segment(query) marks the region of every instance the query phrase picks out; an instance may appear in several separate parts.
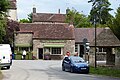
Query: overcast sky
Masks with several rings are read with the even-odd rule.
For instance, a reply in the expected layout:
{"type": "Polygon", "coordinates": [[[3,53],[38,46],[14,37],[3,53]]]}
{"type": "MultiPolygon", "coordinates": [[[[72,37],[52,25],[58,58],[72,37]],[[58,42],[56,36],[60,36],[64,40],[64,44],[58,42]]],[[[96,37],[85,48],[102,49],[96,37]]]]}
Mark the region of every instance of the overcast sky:
{"type": "MultiPolygon", "coordinates": [[[[61,13],[65,13],[66,12],[66,8],[69,7],[71,10],[72,8],[72,7],[76,9],[77,11],[81,12],[86,15],[88,15],[90,11],[92,6],[90,5],[92,4],[87,2],[90,0],[17,0],[17,7],[18,19],[28,18],[27,17],[27,15],[32,12],[32,8],[35,7],[36,7],[37,11],[37,13],[58,13],[58,9],[62,10],[61,11],[61,13]]],[[[120,0],[109,0],[111,4],[111,5],[110,7],[115,10],[110,11],[112,12],[110,13],[114,15],[114,13],[118,7],[120,3],[120,0]]]]}

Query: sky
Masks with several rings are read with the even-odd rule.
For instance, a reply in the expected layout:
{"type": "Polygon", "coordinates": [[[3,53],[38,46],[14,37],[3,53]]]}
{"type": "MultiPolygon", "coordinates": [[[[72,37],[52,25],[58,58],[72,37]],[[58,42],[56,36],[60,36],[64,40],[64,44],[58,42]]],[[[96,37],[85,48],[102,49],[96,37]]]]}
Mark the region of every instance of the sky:
{"type": "MultiPolygon", "coordinates": [[[[28,13],[29,15],[32,11],[33,7],[37,7],[36,8],[37,13],[58,13],[58,9],[60,9],[60,12],[64,14],[66,13],[66,9],[69,7],[71,9],[73,8],[77,10],[77,11],[86,15],[88,15],[92,7],[92,4],[87,2],[90,0],[17,0],[17,14],[18,20],[22,19],[26,19],[28,17],[28,13]]],[[[120,4],[120,0],[109,0],[109,1],[111,4],[110,8],[114,9],[110,12],[113,16],[116,14],[113,14],[117,11],[116,10],[120,4]]]]}

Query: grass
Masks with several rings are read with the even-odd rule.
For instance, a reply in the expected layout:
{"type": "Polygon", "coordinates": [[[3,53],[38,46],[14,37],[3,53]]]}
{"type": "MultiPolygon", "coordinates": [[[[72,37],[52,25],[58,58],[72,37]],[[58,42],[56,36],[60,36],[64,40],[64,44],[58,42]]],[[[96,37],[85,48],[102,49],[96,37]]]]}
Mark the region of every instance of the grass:
{"type": "Polygon", "coordinates": [[[104,75],[106,76],[119,77],[120,79],[120,69],[109,67],[98,67],[95,69],[94,67],[90,67],[90,74],[104,75]]]}

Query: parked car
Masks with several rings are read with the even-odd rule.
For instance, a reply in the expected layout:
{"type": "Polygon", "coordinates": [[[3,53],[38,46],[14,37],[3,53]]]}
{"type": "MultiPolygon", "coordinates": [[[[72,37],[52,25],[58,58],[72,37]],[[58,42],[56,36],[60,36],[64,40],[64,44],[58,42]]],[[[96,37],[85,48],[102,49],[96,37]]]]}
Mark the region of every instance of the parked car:
{"type": "Polygon", "coordinates": [[[77,56],[69,56],[71,57],[66,57],[63,59],[62,66],[62,70],[64,71],[68,70],[66,71],[75,72],[80,72],[89,73],[89,66],[87,62],[84,62],[86,61],[82,58],[77,56]]]}

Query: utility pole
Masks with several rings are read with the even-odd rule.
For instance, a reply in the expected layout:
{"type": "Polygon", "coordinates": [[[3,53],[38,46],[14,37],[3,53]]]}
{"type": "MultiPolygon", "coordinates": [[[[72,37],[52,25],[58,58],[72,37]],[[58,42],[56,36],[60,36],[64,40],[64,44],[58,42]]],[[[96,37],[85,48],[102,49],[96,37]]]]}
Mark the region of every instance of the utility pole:
{"type": "Polygon", "coordinates": [[[96,59],[97,61],[96,54],[96,50],[97,52],[96,45],[96,31],[97,33],[96,28],[96,15],[94,15],[94,22],[95,34],[95,67],[96,69],[97,65],[96,59]]]}

